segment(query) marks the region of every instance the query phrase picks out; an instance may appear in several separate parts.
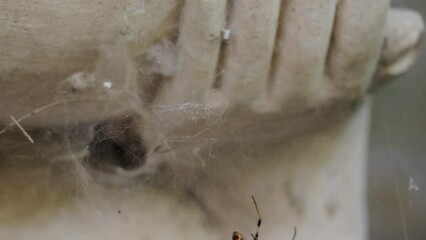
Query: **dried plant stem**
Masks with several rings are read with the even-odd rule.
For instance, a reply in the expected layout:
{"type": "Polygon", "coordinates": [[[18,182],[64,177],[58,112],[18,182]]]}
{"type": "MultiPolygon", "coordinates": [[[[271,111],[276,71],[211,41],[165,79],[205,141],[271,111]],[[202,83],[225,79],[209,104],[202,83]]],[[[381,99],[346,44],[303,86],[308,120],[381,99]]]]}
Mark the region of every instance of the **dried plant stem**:
{"type": "Polygon", "coordinates": [[[40,112],[58,105],[85,100],[93,100],[104,101],[108,99],[99,98],[95,98],[91,97],[92,98],[79,98],[69,99],[48,104],[36,109],[33,111],[22,116],[17,119],[16,119],[10,123],[0,131],[0,135],[4,134],[6,131],[16,125],[22,130],[23,130],[22,126],[19,125],[20,122],[30,117],[35,115],[40,112]]]}
{"type": "Polygon", "coordinates": [[[20,124],[13,116],[10,116],[10,117],[15,124],[17,127],[18,125],[18,127],[27,139],[33,144],[34,144],[34,140],[31,137],[20,124]]]}

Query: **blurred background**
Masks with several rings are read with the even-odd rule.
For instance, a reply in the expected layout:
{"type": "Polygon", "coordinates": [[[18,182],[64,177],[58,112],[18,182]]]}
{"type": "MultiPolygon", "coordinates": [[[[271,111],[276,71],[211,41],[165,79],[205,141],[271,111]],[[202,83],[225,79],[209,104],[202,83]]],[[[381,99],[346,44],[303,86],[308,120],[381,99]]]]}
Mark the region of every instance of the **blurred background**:
{"type": "MultiPolygon", "coordinates": [[[[369,161],[369,195],[370,219],[370,240],[422,240],[426,239],[426,65],[426,42],[423,38],[423,48],[415,67],[406,74],[382,88],[375,95],[371,126],[369,161]]],[[[426,0],[393,0],[393,6],[413,9],[422,13],[424,18],[426,14],[426,0]]]]}

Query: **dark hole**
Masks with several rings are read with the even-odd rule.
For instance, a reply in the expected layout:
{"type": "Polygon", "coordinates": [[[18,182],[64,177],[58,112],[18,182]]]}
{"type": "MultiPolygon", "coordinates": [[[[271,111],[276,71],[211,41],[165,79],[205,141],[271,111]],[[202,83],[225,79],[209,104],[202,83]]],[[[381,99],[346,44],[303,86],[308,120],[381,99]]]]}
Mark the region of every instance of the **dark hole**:
{"type": "Polygon", "coordinates": [[[95,135],[93,140],[89,145],[89,155],[88,162],[92,165],[99,168],[108,169],[112,167],[120,167],[126,170],[132,170],[141,167],[145,161],[147,152],[146,147],[141,138],[131,127],[128,121],[122,121],[112,120],[112,121],[101,123],[95,126],[95,135]]]}

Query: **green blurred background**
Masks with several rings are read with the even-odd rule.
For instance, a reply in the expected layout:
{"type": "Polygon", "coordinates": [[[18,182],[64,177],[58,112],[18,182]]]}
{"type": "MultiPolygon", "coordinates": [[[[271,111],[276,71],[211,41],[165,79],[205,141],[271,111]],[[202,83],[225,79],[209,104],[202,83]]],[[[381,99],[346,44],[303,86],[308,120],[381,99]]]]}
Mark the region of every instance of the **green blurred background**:
{"type": "MultiPolygon", "coordinates": [[[[423,47],[417,63],[411,71],[379,90],[375,96],[371,127],[369,161],[369,196],[370,218],[370,240],[426,240],[426,78],[426,41],[423,41],[423,47]]],[[[394,0],[392,6],[414,9],[426,16],[426,0],[394,0]]]]}

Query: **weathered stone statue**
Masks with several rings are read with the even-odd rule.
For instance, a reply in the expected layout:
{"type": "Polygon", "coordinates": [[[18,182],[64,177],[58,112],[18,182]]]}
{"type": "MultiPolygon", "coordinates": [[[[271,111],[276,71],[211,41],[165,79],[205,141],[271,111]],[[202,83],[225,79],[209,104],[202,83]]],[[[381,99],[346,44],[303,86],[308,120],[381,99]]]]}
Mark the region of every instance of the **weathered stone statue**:
{"type": "Polygon", "coordinates": [[[0,131],[0,236],[10,239],[230,239],[234,230],[239,230],[248,240],[255,231],[258,217],[250,195],[255,195],[262,221],[258,239],[291,239],[296,226],[296,240],[318,239],[366,239],[367,225],[365,190],[366,154],[371,93],[388,79],[405,72],[414,63],[424,28],[421,16],[408,10],[389,10],[389,0],[269,0],[265,1],[243,0],[135,0],[63,1],[43,0],[19,1],[5,0],[0,3],[0,122],[3,126],[0,131]]]}

